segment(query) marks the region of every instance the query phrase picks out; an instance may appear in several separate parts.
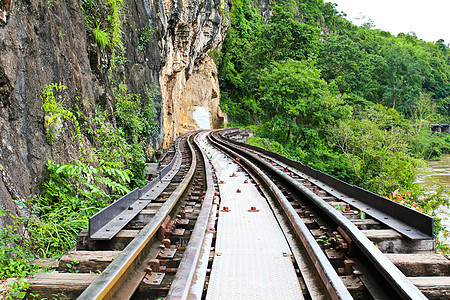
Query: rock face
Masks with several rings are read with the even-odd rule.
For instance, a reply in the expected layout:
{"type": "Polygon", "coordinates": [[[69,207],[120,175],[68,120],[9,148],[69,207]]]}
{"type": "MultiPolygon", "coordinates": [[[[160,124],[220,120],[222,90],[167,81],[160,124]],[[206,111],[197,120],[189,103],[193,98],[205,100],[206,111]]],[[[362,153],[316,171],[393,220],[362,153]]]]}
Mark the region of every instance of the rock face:
{"type": "Polygon", "coordinates": [[[40,96],[43,85],[53,82],[62,82],[68,86],[73,96],[77,94],[87,98],[96,98],[98,86],[89,65],[86,34],[83,17],[80,8],[80,3],[73,1],[54,7],[51,11],[47,6],[47,1],[29,0],[31,1],[13,1],[8,8],[4,9],[6,17],[0,20],[0,187],[0,204],[14,212],[16,207],[11,200],[19,200],[38,192],[46,175],[46,158],[69,157],[73,152],[73,146],[64,139],[53,148],[47,143],[44,131],[44,115],[41,109],[42,102],[40,96]]]}
{"type": "Polygon", "coordinates": [[[212,126],[218,126],[221,115],[219,107],[219,84],[216,75],[217,71],[214,62],[207,54],[208,50],[215,48],[221,44],[225,35],[223,22],[219,7],[221,4],[220,0],[166,0],[164,4],[166,30],[164,50],[167,58],[160,75],[161,90],[163,97],[164,146],[168,146],[173,139],[180,134],[200,128],[193,118],[195,107],[203,107],[210,113],[212,126]]]}
{"type": "MultiPolygon", "coordinates": [[[[45,164],[48,159],[68,162],[78,149],[69,137],[63,137],[51,145],[46,142],[41,96],[42,87],[47,84],[60,82],[68,87],[64,105],[73,111],[76,104],[80,106],[82,101],[96,103],[111,111],[114,104],[111,89],[114,81],[100,70],[101,59],[98,55],[97,47],[88,36],[81,7],[81,0],[59,1],[35,0],[0,0],[0,205],[14,212],[16,208],[12,200],[21,200],[32,194],[39,193],[41,185],[48,177],[45,164]]],[[[147,86],[153,86],[161,92],[158,99],[161,103],[160,121],[160,136],[155,138],[154,147],[167,146],[174,138],[182,133],[199,128],[192,116],[197,107],[203,107],[209,112],[211,125],[217,126],[221,113],[219,107],[219,90],[215,64],[206,52],[221,45],[227,29],[219,0],[152,0],[124,0],[126,8],[123,18],[124,63],[118,65],[113,79],[122,78],[131,92],[144,95],[147,86]],[[154,32],[148,43],[139,46],[139,29],[147,25],[154,32]]],[[[91,106],[82,108],[87,115],[94,114],[91,106]]],[[[0,228],[4,226],[5,219],[0,219],[0,228]]]]}

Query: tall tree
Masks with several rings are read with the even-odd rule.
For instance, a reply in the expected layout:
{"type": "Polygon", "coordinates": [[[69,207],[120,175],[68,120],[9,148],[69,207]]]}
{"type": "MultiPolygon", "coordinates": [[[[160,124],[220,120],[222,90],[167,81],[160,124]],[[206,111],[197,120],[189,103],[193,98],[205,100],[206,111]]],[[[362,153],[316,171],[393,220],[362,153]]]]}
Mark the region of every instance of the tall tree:
{"type": "Polygon", "coordinates": [[[302,61],[288,60],[273,64],[272,68],[265,69],[261,76],[260,96],[261,94],[260,103],[266,114],[265,118],[269,121],[283,128],[287,131],[286,138],[286,145],[290,140],[292,131],[296,127],[301,127],[318,128],[325,125],[334,123],[336,119],[347,117],[351,112],[350,107],[345,105],[336,87],[333,83],[329,84],[320,77],[320,70],[314,67],[311,61],[302,61]]]}

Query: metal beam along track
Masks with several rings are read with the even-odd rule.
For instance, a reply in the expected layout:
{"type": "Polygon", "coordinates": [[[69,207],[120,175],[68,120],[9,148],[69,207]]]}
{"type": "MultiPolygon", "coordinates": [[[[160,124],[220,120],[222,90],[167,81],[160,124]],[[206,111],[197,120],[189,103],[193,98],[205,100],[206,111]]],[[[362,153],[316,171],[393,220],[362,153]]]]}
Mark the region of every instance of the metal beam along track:
{"type": "MultiPolygon", "coordinates": [[[[141,189],[137,188],[131,192],[125,195],[110,205],[89,218],[89,237],[94,240],[110,240],[130,221],[152,200],[157,197],[168,184],[178,171],[181,165],[181,153],[178,150],[169,164],[160,171],[159,175],[141,189]],[[138,200],[150,190],[155,189],[159,192],[153,193],[152,197],[138,202],[138,200]],[[163,184],[164,180],[167,184],[163,184]]],[[[184,135],[179,137],[175,143],[177,145],[184,135]]]]}

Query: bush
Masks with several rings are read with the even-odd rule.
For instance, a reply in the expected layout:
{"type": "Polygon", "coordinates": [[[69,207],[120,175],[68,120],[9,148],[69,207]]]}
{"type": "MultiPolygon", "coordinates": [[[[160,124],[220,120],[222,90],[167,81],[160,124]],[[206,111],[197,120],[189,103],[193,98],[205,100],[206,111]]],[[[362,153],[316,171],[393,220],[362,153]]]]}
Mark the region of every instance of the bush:
{"type": "Polygon", "coordinates": [[[0,279],[15,277],[25,277],[36,272],[37,268],[33,261],[36,257],[32,245],[32,241],[25,236],[24,230],[30,226],[27,225],[34,223],[33,218],[27,219],[29,218],[18,217],[4,210],[0,210],[0,215],[3,216],[9,215],[13,220],[15,224],[7,226],[4,228],[0,229],[0,279]]]}
{"type": "MultiPolygon", "coordinates": [[[[96,208],[102,208],[114,199],[131,191],[126,185],[130,182],[132,173],[128,170],[117,169],[105,163],[98,168],[93,167],[86,164],[81,161],[69,164],[58,164],[48,159],[47,165],[50,175],[49,181],[45,182],[43,186],[42,197],[42,202],[51,207],[50,211],[63,207],[66,207],[69,212],[77,212],[82,209],[89,209],[85,212],[88,216],[95,213],[96,208]],[[88,210],[92,207],[93,211],[88,210]],[[109,191],[108,194],[105,190],[109,191]]],[[[43,204],[45,213],[47,207],[43,204]]]]}
{"type": "Polygon", "coordinates": [[[446,133],[447,134],[443,134],[441,141],[442,142],[441,149],[442,153],[445,154],[449,154],[450,152],[450,134],[446,133]]]}
{"type": "Polygon", "coordinates": [[[273,152],[280,153],[280,154],[284,153],[284,149],[282,145],[279,143],[275,141],[271,141],[267,139],[263,138],[255,137],[248,137],[247,142],[248,144],[256,146],[273,152]]]}

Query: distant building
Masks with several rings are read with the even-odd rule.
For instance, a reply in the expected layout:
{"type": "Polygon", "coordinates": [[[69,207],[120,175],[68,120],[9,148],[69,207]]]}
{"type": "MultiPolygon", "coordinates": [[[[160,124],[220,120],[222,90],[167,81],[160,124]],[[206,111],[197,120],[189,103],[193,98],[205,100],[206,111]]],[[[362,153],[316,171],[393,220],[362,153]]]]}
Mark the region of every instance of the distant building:
{"type": "Polygon", "coordinates": [[[432,131],[435,132],[443,132],[450,133],[450,123],[430,123],[429,125],[432,131]]]}

